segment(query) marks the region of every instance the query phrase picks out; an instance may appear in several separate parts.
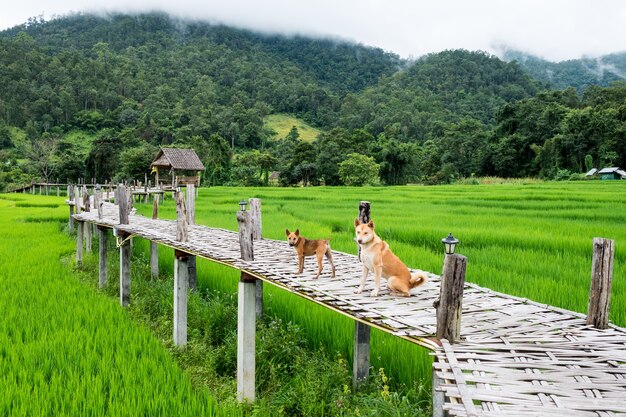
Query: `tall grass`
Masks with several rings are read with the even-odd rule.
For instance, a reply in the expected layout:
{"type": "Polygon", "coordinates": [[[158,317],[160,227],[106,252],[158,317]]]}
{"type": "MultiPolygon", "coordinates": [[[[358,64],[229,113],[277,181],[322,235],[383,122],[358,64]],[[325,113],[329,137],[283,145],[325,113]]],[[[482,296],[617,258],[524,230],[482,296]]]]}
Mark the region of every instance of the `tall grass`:
{"type": "Polygon", "coordinates": [[[0,317],[0,416],[172,416],[223,415],[210,393],[195,389],[159,341],[153,337],[148,329],[133,322],[114,300],[102,297],[78,281],[64,261],[76,250],[73,241],[61,232],[67,219],[66,207],[52,208],[49,203],[63,200],[53,197],[27,197],[28,204],[17,208],[11,200],[0,200],[0,317]],[[24,221],[25,217],[42,221],[24,221]]]}

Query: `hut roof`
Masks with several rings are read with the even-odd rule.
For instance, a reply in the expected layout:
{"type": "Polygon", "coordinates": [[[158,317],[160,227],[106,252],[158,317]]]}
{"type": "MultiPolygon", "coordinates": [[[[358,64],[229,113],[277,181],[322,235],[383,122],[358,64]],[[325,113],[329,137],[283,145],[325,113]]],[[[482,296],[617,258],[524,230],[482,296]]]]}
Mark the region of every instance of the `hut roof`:
{"type": "Polygon", "coordinates": [[[176,170],[203,171],[206,169],[193,149],[169,148],[161,148],[151,165],[151,167],[159,167],[172,168],[176,170]]]}
{"type": "Polygon", "coordinates": [[[585,175],[588,176],[592,176],[599,172],[598,171],[596,168],[592,168],[592,169],[588,171],[585,175]]]}
{"type": "Polygon", "coordinates": [[[617,167],[606,167],[599,171],[599,174],[607,174],[615,172],[619,170],[621,168],[617,167]]]}

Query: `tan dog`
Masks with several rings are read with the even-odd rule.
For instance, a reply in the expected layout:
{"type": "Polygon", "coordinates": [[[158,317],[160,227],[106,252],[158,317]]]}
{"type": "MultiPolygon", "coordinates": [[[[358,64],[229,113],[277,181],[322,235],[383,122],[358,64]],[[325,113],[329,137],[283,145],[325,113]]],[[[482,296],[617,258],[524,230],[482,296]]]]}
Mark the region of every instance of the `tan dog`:
{"type": "Polygon", "coordinates": [[[358,218],[355,219],[356,239],[361,249],[361,260],[363,264],[363,273],[359,288],[354,292],[359,293],[363,292],[367,277],[370,271],[374,272],[375,287],[370,296],[377,296],[380,289],[380,281],[381,277],[387,279],[389,288],[394,295],[410,296],[410,290],[427,282],[427,276],[425,272],[419,271],[412,276],[408,268],[390,249],[388,244],[375,234],[373,221],[370,221],[366,224],[361,223],[358,218]]]}
{"type": "Polygon", "coordinates": [[[304,261],[305,256],[310,256],[317,255],[318,271],[314,279],[318,278],[323,269],[322,259],[325,254],[330,263],[332,270],[332,277],[335,277],[335,271],[330,244],[328,240],[310,240],[300,235],[298,228],[295,232],[291,232],[286,228],[286,233],[289,245],[295,248],[298,258],[299,265],[298,274],[303,273],[304,261]]]}

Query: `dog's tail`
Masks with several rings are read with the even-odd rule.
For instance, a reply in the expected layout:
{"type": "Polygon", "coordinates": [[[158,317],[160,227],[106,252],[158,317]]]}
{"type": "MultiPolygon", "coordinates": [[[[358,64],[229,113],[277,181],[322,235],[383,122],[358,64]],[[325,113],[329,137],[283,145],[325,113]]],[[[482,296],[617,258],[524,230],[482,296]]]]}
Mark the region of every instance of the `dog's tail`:
{"type": "Polygon", "coordinates": [[[325,255],[329,262],[332,270],[331,275],[334,278],[336,275],[336,271],[332,255],[332,252],[330,244],[330,240],[326,240],[326,248],[325,255]]]}
{"type": "Polygon", "coordinates": [[[418,270],[417,272],[412,275],[410,280],[411,288],[414,288],[424,284],[428,281],[428,277],[426,273],[424,271],[418,270]]]}

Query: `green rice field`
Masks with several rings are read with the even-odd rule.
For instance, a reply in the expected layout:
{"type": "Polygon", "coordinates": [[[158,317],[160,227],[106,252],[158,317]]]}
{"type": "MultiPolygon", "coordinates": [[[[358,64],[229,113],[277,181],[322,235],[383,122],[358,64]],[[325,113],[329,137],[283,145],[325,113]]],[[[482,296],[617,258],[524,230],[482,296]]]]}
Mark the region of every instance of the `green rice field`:
{"type": "MultiPolygon", "coordinates": [[[[268,238],[283,239],[285,228],[299,228],[303,236],[331,238],[333,249],[355,254],[356,247],[353,241],[353,221],[357,214],[359,201],[370,200],[377,232],[409,266],[435,272],[441,271],[443,255],[441,239],[451,232],[462,242],[456,251],[468,257],[467,281],[502,292],[584,313],[587,309],[593,237],[614,238],[616,245],[611,320],[618,325],[626,325],[626,282],[623,277],[626,254],[621,243],[626,241],[626,182],[595,182],[549,183],[522,185],[403,187],[322,188],[218,188],[202,189],[196,204],[196,223],[236,230],[235,213],[242,198],[256,197],[262,199],[263,235],[268,238]]],[[[160,216],[174,218],[174,206],[170,203],[161,209],[160,216]]],[[[215,277],[211,277],[203,285],[217,285],[215,277]]],[[[152,206],[141,209],[147,213],[152,206]]]]}
{"type": "Polygon", "coordinates": [[[0,416],[125,416],[129,415],[178,416],[220,415],[215,399],[207,392],[194,388],[160,341],[151,335],[149,329],[133,322],[115,300],[98,294],[78,281],[70,266],[75,250],[75,240],[63,233],[68,211],[62,198],[39,196],[5,195],[0,198],[0,416]]]}
{"type": "MultiPolygon", "coordinates": [[[[626,242],[626,182],[588,182],[450,186],[277,188],[233,188],[221,187],[202,189],[196,203],[196,223],[236,230],[235,213],[242,198],[258,197],[262,200],[263,236],[283,240],[285,228],[299,228],[304,236],[315,238],[332,238],[333,249],[356,254],[353,238],[353,220],[357,216],[359,200],[370,201],[377,232],[409,266],[438,273],[444,260],[441,239],[451,232],[462,241],[457,251],[468,257],[467,280],[491,289],[586,314],[589,291],[593,237],[616,239],[616,248],[610,320],[619,325],[626,325],[626,283],[623,278],[625,253],[620,242],[626,242]]],[[[280,290],[271,288],[264,303],[283,318],[302,324],[312,342],[321,342],[351,358],[353,324],[351,320],[280,290]]],[[[372,335],[372,366],[385,368],[398,379],[408,384],[416,379],[430,379],[430,360],[426,350],[375,330],[372,335]]],[[[199,261],[199,285],[230,292],[235,292],[238,273],[222,266],[199,261]]],[[[160,210],[160,217],[175,218],[175,208],[170,201],[160,210]]],[[[139,209],[150,215],[151,205],[139,209]]],[[[174,264],[170,255],[168,269],[174,264]]]]}
{"type": "MultiPolygon", "coordinates": [[[[236,230],[237,201],[254,196],[262,200],[264,238],[284,239],[284,228],[299,228],[304,237],[332,239],[332,249],[356,253],[352,226],[361,200],[370,200],[377,232],[409,266],[435,272],[441,271],[443,256],[442,238],[451,232],[462,241],[457,251],[468,257],[467,279],[484,287],[584,313],[587,308],[593,237],[616,239],[611,318],[615,324],[626,326],[626,290],[622,242],[626,242],[626,182],[594,181],[521,184],[338,188],[202,188],[196,203],[196,223],[236,230]]],[[[71,268],[75,241],[62,230],[68,211],[61,198],[23,195],[0,195],[0,304],[4,313],[0,319],[0,415],[124,415],[134,407],[143,407],[145,415],[183,415],[220,413],[220,407],[208,391],[197,389],[158,340],[145,327],[128,318],[116,301],[77,281],[71,268]],[[88,410],[81,414],[71,410],[88,410]]],[[[277,288],[265,286],[265,307],[268,314],[299,325],[312,348],[320,346],[351,359],[354,321],[277,288]]],[[[372,364],[375,370],[382,368],[398,384],[429,383],[431,360],[426,350],[378,331],[372,331],[372,364]]],[[[239,273],[229,268],[198,259],[198,280],[200,289],[234,294],[239,273]]],[[[171,249],[160,248],[160,264],[162,271],[172,271],[173,257],[171,249]]],[[[175,218],[172,200],[166,200],[159,213],[162,218],[175,218]]],[[[136,253],[148,251],[147,242],[136,239],[136,253]]],[[[139,211],[151,214],[151,206],[138,204],[139,211]]]]}

